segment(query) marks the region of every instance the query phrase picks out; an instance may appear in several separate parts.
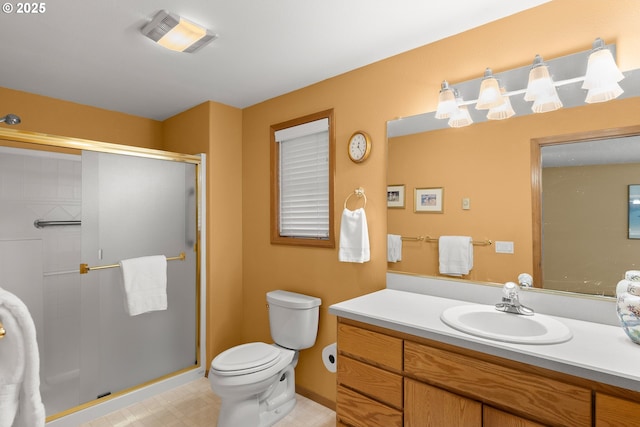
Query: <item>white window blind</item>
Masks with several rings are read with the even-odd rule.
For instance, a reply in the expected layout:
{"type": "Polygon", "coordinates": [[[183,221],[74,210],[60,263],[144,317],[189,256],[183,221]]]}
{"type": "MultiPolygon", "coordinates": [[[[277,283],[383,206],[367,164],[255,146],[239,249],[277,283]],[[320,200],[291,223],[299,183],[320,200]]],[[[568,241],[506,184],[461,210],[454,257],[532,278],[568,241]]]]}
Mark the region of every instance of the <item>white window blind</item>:
{"type": "Polygon", "coordinates": [[[279,188],[280,200],[279,231],[281,236],[286,237],[329,239],[329,124],[327,118],[277,131],[275,136],[279,146],[280,159],[279,188]]]}

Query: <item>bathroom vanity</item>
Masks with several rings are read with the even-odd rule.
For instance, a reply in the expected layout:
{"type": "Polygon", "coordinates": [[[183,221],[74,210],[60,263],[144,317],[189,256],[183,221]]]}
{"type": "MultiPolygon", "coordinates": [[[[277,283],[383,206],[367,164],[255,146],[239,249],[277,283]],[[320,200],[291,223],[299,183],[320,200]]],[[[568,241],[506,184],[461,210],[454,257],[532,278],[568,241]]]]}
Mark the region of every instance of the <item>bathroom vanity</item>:
{"type": "Polygon", "coordinates": [[[386,289],[330,306],[330,312],[338,317],[337,401],[336,405],[337,425],[358,427],[385,426],[439,426],[530,427],[541,426],[598,427],[640,426],[640,347],[630,341],[620,327],[560,317],[554,317],[568,326],[573,335],[569,341],[545,345],[508,343],[467,334],[447,326],[439,317],[446,308],[473,303],[459,300],[390,289],[386,289]]]}

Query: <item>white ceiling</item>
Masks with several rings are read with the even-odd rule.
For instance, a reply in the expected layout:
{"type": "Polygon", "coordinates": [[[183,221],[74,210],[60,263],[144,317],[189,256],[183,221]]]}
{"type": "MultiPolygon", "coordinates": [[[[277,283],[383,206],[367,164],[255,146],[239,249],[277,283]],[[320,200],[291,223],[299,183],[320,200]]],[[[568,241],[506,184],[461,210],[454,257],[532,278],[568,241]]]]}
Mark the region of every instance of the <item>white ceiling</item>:
{"type": "MultiPolygon", "coordinates": [[[[18,14],[16,1],[7,0],[0,15],[0,86],[149,118],[162,120],[208,100],[243,108],[512,14],[545,3],[550,0],[455,0],[441,1],[417,0],[232,0],[62,0],[44,2],[45,12],[38,14],[18,14]],[[161,48],[140,34],[140,29],[162,8],[205,26],[219,35],[219,39],[192,54],[178,53],[161,48]],[[11,14],[5,9],[13,5],[11,14]]],[[[0,111],[1,116],[12,111],[0,111]]]]}

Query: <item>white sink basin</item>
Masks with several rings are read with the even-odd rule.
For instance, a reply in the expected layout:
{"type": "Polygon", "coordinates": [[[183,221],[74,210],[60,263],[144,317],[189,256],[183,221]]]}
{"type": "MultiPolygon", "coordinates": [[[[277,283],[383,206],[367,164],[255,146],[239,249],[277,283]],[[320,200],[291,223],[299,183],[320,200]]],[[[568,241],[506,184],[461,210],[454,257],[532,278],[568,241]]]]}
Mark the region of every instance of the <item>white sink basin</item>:
{"type": "Polygon", "coordinates": [[[449,308],[443,311],[440,317],[443,322],[455,329],[473,335],[499,341],[523,344],[553,344],[567,341],[572,338],[571,330],[562,322],[542,314],[535,314],[531,316],[527,316],[497,311],[494,306],[478,305],[463,305],[449,308]]]}

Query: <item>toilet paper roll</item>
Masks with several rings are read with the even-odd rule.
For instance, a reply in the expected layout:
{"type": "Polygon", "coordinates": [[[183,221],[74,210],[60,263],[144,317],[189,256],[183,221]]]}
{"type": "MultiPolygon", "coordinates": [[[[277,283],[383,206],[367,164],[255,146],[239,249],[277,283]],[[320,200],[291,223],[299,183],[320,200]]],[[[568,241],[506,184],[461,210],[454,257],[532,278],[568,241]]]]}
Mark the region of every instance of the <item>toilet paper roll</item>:
{"type": "Polygon", "coordinates": [[[335,373],[337,369],[337,346],[335,342],[323,348],[322,355],[322,360],[326,369],[330,372],[335,373]]]}

